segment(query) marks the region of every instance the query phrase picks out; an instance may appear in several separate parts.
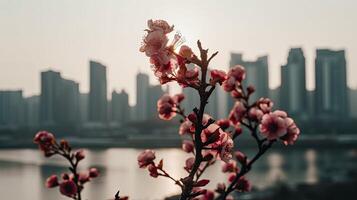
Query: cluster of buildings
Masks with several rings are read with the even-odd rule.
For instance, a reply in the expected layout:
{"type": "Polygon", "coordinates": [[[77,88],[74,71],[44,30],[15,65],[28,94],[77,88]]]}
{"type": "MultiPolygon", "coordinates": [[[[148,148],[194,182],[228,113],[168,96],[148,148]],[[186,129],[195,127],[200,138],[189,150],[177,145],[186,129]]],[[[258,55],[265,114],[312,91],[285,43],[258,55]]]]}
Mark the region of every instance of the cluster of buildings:
{"type": "MultiPolygon", "coordinates": [[[[41,72],[41,94],[37,96],[24,97],[21,90],[15,91],[0,91],[0,128],[56,126],[96,126],[121,125],[131,121],[144,121],[157,119],[156,103],[158,98],[168,91],[168,88],[163,89],[161,85],[150,85],[148,74],[138,73],[136,77],[136,106],[130,106],[128,93],[124,90],[118,92],[114,90],[111,94],[111,98],[108,98],[106,66],[98,62],[89,61],[90,77],[90,88],[89,93],[80,93],[78,83],[74,81],[63,78],[60,73],[52,70],[41,72]]],[[[346,59],[344,50],[336,51],[325,49],[316,50],[315,67],[315,91],[306,90],[306,61],[302,48],[292,48],[289,52],[286,64],[281,67],[281,86],[274,89],[269,89],[268,56],[259,57],[254,61],[245,61],[242,54],[232,53],[229,66],[242,65],[246,68],[247,75],[244,84],[247,86],[251,84],[255,86],[256,91],[252,97],[252,101],[262,97],[269,97],[275,101],[275,107],[286,110],[291,115],[300,120],[318,119],[327,121],[332,120],[344,120],[356,117],[357,111],[356,106],[352,102],[357,102],[357,91],[348,88],[346,78],[346,59]]],[[[207,106],[207,112],[216,118],[226,117],[234,103],[227,93],[218,88],[212,95],[207,106]]],[[[199,102],[198,92],[186,87],[183,92],[186,96],[183,106],[187,111],[191,111],[199,102]]]]}

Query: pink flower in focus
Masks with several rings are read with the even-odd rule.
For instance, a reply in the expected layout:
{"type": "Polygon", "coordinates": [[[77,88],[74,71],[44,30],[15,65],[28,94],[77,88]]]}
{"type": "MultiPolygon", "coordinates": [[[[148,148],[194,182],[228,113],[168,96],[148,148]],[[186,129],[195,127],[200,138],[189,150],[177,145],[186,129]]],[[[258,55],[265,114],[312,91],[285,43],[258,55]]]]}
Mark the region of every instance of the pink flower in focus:
{"type": "Polygon", "coordinates": [[[285,120],[288,127],[287,130],[287,134],[281,137],[282,140],[285,145],[293,145],[296,141],[297,140],[299,135],[300,135],[300,130],[296,125],[294,121],[290,118],[288,118],[285,120]]]}
{"type": "Polygon", "coordinates": [[[47,188],[51,188],[55,187],[59,185],[58,179],[56,175],[52,175],[46,179],[46,183],[45,184],[47,188]]]}
{"type": "Polygon", "coordinates": [[[194,151],[194,144],[193,142],[188,140],[184,140],[182,144],[182,148],[185,152],[190,153],[194,151]]]}
{"type": "Polygon", "coordinates": [[[261,98],[257,101],[257,105],[258,107],[264,114],[267,113],[271,112],[273,105],[274,105],[272,101],[268,98],[261,98]]]}
{"type": "MultiPolygon", "coordinates": [[[[143,44],[140,49],[141,52],[145,52],[146,56],[151,57],[155,55],[157,55],[164,52],[166,48],[168,41],[168,39],[164,32],[160,30],[154,30],[156,31],[149,32],[146,36],[143,41],[143,44]]],[[[164,64],[168,64],[166,63],[161,63],[164,64]]]]}
{"type": "Polygon", "coordinates": [[[155,20],[149,19],[151,20],[148,20],[147,24],[149,29],[151,30],[149,31],[154,31],[159,30],[163,32],[165,34],[167,34],[173,31],[174,26],[170,26],[165,20],[155,20]]]}
{"type": "Polygon", "coordinates": [[[234,143],[230,136],[226,133],[224,132],[220,137],[220,150],[219,155],[222,161],[227,162],[231,159],[232,159],[232,152],[234,145],[234,143]]]}
{"type": "Polygon", "coordinates": [[[210,74],[211,76],[210,83],[211,85],[215,85],[217,83],[221,85],[222,85],[223,81],[225,81],[227,78],[227,76],[226,72],[225,72],[221,70],[211,70],[210,74]]]}
{"type": "Polygon", "coordinates": [[[148,165],[153,163],[154,159],[156,158],[155,156],[155,152],[152,150],[146,149],[148,150],[143,151],[140,155],[139,153],[138,159],[137,157],[138,163],[140,168],[144,168],[148,166],[148,165]]]}
{"type": "Polygon", "coordinates": [[[215,142],[219,140],[220,138],[221,133],[223,133],[223,132],[217,124],[212,124],[207,127],[207,128],[202,131],[201,135],[201,139],[203,143],[209,142],[210,144],[215,142]]]}
{"type": "Polygon", "coordinates": [[[89,174],[90,178],[95,178],[99,176],[99,172],[97,168],[90,168],[89,170],[89,174]]]}
{"type": "Polygon", "coordinates": [[[235,124],[239,123],[242,119],[246,113],[246,108],[242,102],[238,101],[237,101],[234,106],[229,115],[229,118],[232,123],[235,124]]]}
{"type": "Polygon", "coordinates": [[[285,121],[285,119],[279,116],[280,113],[275,111],[275,112],[263,115],[261,123],[259,127],[260,128],[260,132],[269,140],[272,140],[277,139],[280,137],[281,137],[286,134],[287,128],[285,121]]]}
{"type": "Polygon", "coordinates": [[[168,120],[172,119],[176,115],[175,111],[176,107],[174,99],[167,94],[165,94],[158,100],[157,104],[159,115],[160,118],[164,120],[168,120]]]}
{"type": "Polygon", "coordinates": [[[181,47],[180,46],[179,55],[188,60],[190,60],[194,54],[193,53],[191,48],[185,45],[183,45],[181,47]]]}
{"type": "Polygon", "coordinates": [[[195,158],[193,157],[191,157],[186,160],[184,169],[187,171],[190,171],[192,168],[194,164],[195,160],[195,158]]]}
{"type": "Polygon", "coordinates": [[[59,185],[61,194],[65,195],[66,196],[71,197],[71,198],[75,196],[78,190],[78,189],[74,181],[72,180],[65,180],[59,185]]]}

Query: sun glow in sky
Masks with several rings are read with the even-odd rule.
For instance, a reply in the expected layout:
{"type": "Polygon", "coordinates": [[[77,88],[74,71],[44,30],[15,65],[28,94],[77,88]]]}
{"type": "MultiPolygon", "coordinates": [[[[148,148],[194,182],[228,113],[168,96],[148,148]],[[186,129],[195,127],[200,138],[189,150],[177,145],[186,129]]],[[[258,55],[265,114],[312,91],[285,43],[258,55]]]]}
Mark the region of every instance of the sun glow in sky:
{"type": "Polygon", "coordinates": [[[230,52],[242,52],[246,59],[254,59],[258,56],[269,54],[270,87],[275,89],[280,83],[280,65],[285,64],[289,48],[302,46],[307,60],[307,84],[309,89],[314,89],[314,61],[316,48],[347,49],[348,84],[353,87],[357,87],[357,79],[352,75],[357,73],[357,11],[357,0],[273,0],[269,1],[253,0],[248,1],[238,0],[226,0],[222,1],[210,0],[203,1],[195,0],[183,0],[179,1],[159,0],[142,1],[136,0],[63,0],[59,1],[39,0],[0,0],[0,89],[12,89],[23,88],[26,96],[40,93],[40,71],[51,69],[60,71],[64,77],[78,81],[82,92],[88,92],[89,75],[88,66],[90,58],[99,61],[108,66],[108,92],[125,88],[130,94],[130,103],[135,103],[135,76],[138,71],[150,73],[152,84],[156,83],[149,66],[147,58],[138,51],[144,31],[148,19],[164,19],[173,24],[186,39],[186,44],[196,49],[195,43],[198,38],[212,51],[221,51],[211,66],[221,69],[228,69],[230,52]]]}

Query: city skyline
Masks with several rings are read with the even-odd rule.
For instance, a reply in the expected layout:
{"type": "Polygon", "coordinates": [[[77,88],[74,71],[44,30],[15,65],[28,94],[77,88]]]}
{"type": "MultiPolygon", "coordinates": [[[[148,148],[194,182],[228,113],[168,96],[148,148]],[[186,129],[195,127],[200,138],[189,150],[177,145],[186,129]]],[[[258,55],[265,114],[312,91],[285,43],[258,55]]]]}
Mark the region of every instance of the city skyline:
{"type": "MultiPolygon", "coordinates": [[[[103,3],[92,1],[22,1],[10,1],[0,0],[0,7],[2,15],[0,21],[2,28],[0,55],[0,67],[2,71],[0,75],[0,89],[9,89],[24,88],[25,96],[39,93],[40,89],[38,72],[49,68],[63,72],[63,76],[68,79],[76,79],[80,85],[80,92],[89,92],[89,82],[86,69],[88,60],[94,59],[108,66],[108,88],[114,88],[120,90],[124,84],[129,95],[135,98],[135,75],[138,71],[149,73],[150,69],[146,58],[142,57],[138,51],[142,34],[142,29],[147,19],[165,19],[174,24],[186,39],[186,43],[195,50],[195,43],[198,38],[213,51],[221,51],[211,66],[220,69],[227,69],[230,52],[240,53],[244,52],[244,59],[253,60],[257,57],[269,54],[269,68],[270,88],[276,88],[279,84],[280,66],[284,64],[288,49],[292,47],[302,47],[305,53],[306,59],[307,86],[310,91],[314,86],[314,56],[316,48],[345,49],[348,62],[348,84],[356,89],[357,81],[352,75],[356,74],[357,56],[357,44],[356,40],[357,30],[355,25],[356,14],[353,9],[357,6],[357,1],[318,0],[314,1],[288,1],[276,0],[267,2],[257,1],[226,1],[222,2],[208,1],[203,5],[198,1],[183,1],[179,3],[159,0],[147,2],[125,1],[107,1],[103,3]]],[[[151,83],[155,82],[154,77],[150,76],[151,83]]],[[[135,100],[131,99],[131,105],[135,100]]]]}

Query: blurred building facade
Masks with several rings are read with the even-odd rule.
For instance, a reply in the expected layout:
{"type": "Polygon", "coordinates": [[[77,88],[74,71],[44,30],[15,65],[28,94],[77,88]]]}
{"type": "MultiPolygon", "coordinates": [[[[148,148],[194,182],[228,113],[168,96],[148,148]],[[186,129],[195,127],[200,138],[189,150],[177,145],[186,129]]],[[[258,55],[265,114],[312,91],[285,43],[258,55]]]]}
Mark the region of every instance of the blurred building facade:
{"type": "Polygon", "coordinates": [[[289,52],[287,60],[287,64],[283,65],[281,68],[281,93],[280,98],[281,108],[289,112],[290,115],[297,117],[304,115],[306,116],[307,112],[307,107],[306,78],[305,79],[306,70],[305,57],[302,48],[292,48],[289,52]]]}
{"type": "Polygon", "coordinates": [[[317,117],[324,118],[335,118],[337,119],[341,117],[348,116],[348,97],[346,73],[346,65],[345,50],[335,51],[327,49],[317,49],[316,53],[315,66],[315,106],[317,117]]]}
{"type": "Polygon", "coordinates": [[[128,93],[124,90],[123,90],[119,93],[118,93],[115,91],[112,92],[111,108],[111,112],[112,118],[111,116],[112,122],[114,122],[120,124],[130,121],[130,115],[129,98],[128,93]]]}
{"type": "Polygon", "coordinates": [[[23,115],[25,110],[25,105],[22,90],[17,90],[13,91],[0,91],[0,127],[4,126],[7,127],[23,126],[25,123],[25,116],[23,115]]]}
{"type": "Polygon", "coordinates": [[[90,64],[90,80],[89,103],[89,121],[91,122],[102,123],[106,123],[108,118],[108,112],[107,91],[107,87],[106,66],[98,62],[94,61],[90,61],[89,66],[90,64]]]}
{"type": "Polygon", "coordinates": [[[143,73],[138,73],[136,77],[136,115],[135,119],[139,121],[144,120],[146,120],[148,115],[147,111],[148,103],[147,99],[148,95],[149,83],[149,77],[147,74],[143,73]]]}

